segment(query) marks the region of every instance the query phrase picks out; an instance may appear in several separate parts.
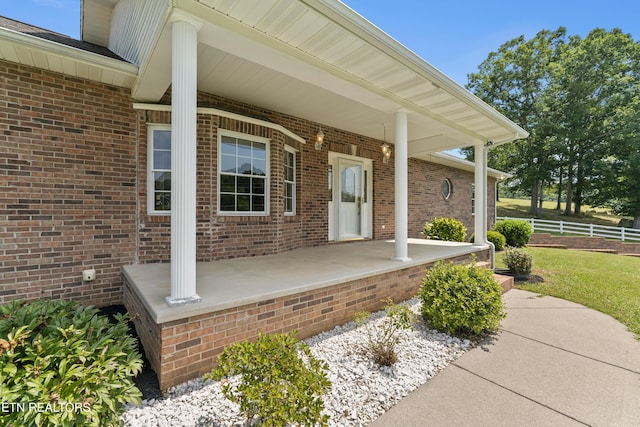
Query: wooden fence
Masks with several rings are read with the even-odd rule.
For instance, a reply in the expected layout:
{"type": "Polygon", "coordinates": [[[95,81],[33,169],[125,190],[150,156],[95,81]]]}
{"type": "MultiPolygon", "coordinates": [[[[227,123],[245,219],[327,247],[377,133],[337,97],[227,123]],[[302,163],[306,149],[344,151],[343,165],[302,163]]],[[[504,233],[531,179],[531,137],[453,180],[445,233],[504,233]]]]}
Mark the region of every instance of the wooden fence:
{"type": "Polygon", "coordinates": [[[630,228],[606,226],[592,224],[563,221],[555,221],[530,218],[498,217],[495,220],[503,220],[505,219],[526,221],[531,224],[534,232],[547,232],[556,234],[579,235],[594,237],[600,237],[619,240],[625,242],[640,242],[640,230],[630,228]]]}

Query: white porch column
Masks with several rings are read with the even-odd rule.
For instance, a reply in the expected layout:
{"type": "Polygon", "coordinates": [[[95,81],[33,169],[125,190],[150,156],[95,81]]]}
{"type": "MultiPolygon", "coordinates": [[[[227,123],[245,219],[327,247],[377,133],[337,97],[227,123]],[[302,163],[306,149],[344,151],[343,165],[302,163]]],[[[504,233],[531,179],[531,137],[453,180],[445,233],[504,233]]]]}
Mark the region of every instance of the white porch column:
{"type": "Polygon", "coordinates": [[[196,167],[197,162],[196,145],[197,111],[197,35],[200,25],[197,20],[181,13],[175,13],[172,19],[172,123],[171,129],[172,141],[171,239],[171,294],[166,300],[169,305],[174,306],[201,301],[196,292],[196,167]]]}
{"type": "Polygon", "coordinates": [[[486,226],[487,204],[486,171],[486,159],[484,146],[481,144],[474,146],[474,151],[475,167],[474,172],[475,198],[474,241],[474,245],[482,246],[486,244],[486,226]]]}
{"type": "Polygon", "coordinates": [[[394,179],[395,183],[395,255],[393,260],[404,262],[409,261],[408,252],[408,120],[406,111],[399,111],[395,113],[395,159],[394,161],[395,173],[394,179]]]}

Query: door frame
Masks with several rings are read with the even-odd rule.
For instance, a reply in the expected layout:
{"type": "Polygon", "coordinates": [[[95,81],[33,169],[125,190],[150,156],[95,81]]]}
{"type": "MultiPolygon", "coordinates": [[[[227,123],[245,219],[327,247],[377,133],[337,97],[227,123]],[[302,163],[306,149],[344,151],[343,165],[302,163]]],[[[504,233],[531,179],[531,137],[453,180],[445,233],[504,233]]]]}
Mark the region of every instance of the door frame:
{"type": "Polygon", "coordinates": [[[329,151],[328,156],[328,164],[329,168],[328,181],[329,189],[332,196],[329,200],[328,205],[328,241],[342,241],[372,238],[373,236],[373,179],[373,160],[351,155],[329,151]],[[339,220],[340,216],[339,212],[340,206],[339,192],[340,186],[340,172],[339,167],[341,159],[348,161],[361,163],[363,167],[362,202],[360,213],[361,213],[361,236],[354,239],[353,237],[340,239],[340,225],[339,220]]]}

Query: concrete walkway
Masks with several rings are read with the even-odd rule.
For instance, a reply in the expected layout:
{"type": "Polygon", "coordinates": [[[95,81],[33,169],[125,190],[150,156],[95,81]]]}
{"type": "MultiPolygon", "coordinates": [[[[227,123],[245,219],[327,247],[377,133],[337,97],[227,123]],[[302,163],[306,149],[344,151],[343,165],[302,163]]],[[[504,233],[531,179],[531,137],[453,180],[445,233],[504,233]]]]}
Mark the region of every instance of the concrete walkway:
{"type": "Polygon", "coordinates": [[[513,289],[504,295],[508,316],[503,322],[503,329],[493,341],[468,352],[427,383],[402,400],[371,425],[376,427],[447,426],[640,426],[640,344],[626,328],[611,317],[577,304],[551,297],[540,297],[533,293],[513,289]]]}

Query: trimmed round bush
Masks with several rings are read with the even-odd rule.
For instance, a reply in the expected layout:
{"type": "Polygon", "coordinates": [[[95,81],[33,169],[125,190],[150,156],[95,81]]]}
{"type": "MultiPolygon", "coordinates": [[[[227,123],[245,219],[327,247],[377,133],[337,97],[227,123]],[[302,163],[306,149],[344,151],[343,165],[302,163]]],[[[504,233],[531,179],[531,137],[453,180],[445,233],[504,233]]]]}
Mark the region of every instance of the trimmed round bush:
{"type": "Polygon", "coordinates": [[[494,230],[502,234],[506,239],[506,245],[514,247],[523,247],[528,244],[533,231],[531,226],[527,221],[519,220],[513,220],[510,219],[497,221],[494,226],[494,230]]]}
{"type": "Polygon", "coordinates": [[[425,223],[423,230],[424,238],[447,241],[460,242],[464,242],[467,232],[466,228],[462,222],[453,218],[436,217],[430,222],[425,223]]]}
{"type": "Polygon", "coordinates": [[[488,230],[490,231],[487,231],[487,240],[492,243],[495,247],[496,250],[502,250],[505,248],[506,244],[506,240],[505,236],[500,233],[500,232],[492,230],[488,230]]]}
{"type": "MultiPolygon", "coordinates": [[[[491,230],[487,230],[487,240],[493,244],[495,248],[495,250],[499,251],[504,249],[506,245],[506,239],[501,233],[491,230]]],[[[475,233],[473,233],[470,238],[469,241],[473,243],[475,237],[475,233]]]]}
{"type": "Polygon", "coordinates": [[[457,265],[451,262],[447,263],[439,262],[433,267],[428,269],[418,295],[422,302],[421,313],[423,318],[430,327],[453,335],[466,336],[470,335],[479,336],[498,329],[505,314],[502,303],[502,290],[491,270],[478,267],[474,262],[471,266],[457,265]]]}
{"type": "Polygon", "coordinates": [[[527,253],[521,248],[516,248],[508,247],[504,253],[503,260],[508,269],[512,274],[519,275],[526,275],[531,273],[532,265],[532,255],[527,253]]]}
{"type": "Polygon", "coordinates": [[[75,301],[61,300],[39,300],[28,303],[17,301],[0,307],[0,395],[3,401],[26,405],[24,410],[17,406],[11,412],[2,414],[3,425],[106,426],[119,426],[123,406],[127,403],[140,404],[141,394],[134,384],[133,377],[142,370],[142,362],[135,339],[129,335],[128,316],[117,314],[112,324],[106,316],[99,315],[97,308],[83,307],[75,301]],[[43,405],[37,410],[29,409],[28,403],[43,405]]]}

